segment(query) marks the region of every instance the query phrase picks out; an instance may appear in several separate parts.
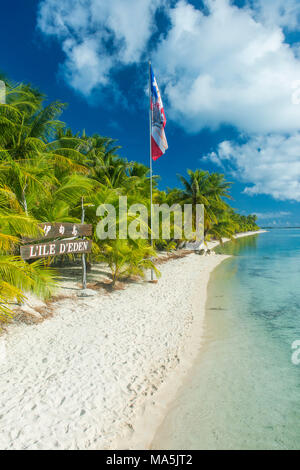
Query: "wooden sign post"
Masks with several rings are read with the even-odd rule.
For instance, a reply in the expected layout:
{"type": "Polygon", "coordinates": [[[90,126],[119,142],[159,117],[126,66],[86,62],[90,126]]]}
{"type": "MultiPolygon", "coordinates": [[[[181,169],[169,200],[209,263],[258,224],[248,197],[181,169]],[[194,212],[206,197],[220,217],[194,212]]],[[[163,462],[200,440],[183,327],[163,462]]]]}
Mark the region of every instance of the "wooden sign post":
{"type": "Polygon", "coordinates": [[[41,231],[41,237],[37,239],[26,238],[22,238],[24,245],[20,247],[20,251],[21,257],[25,260],[32,260],[45,257],[54,256],[73,254],[82,254],[82,266],[83,270],[82,279],[83,289],[86,289],[87,282],[86,277],[86,253],[90,253],[92,249],[92,240],[86,240],[85,237],[92,236],[92,224],[84,224],[85,214],[83,201],[82,197],[82,217],[81,224],[73,223],[50,223],[46,222],[38,225],[41,231]],[[56,240],[60,238],[65,238],[62,240],[56,240]],[[53,240],[44,242],[43,240],[53,240]]]}
{"type": "Polygon", "coordinates": [[[64,255],[69,254],[82,253],[90,253],[92,248],[92,240],[76,239],[78,240],[64,240],[42,243],[21,246],[20,250],[21,256],[24,260],[29,260],[36,259],[44,257],[64,255]]]}
{"type": "MultiPolygon", "coordinates": [[[[86,260],[85,253],[83,253],[82,256],[82,282],[83,290],[85,290],[87,285],[86,272],[86,260]]],[[[82,196],[81,202],[82,210],[82,214],[81,223],[84,224],[85,217],[84,200],[82,196]]]]}
{"type": "Polygon", "coordinates": [[[38,241],[42,239],[47,239],[66,238],[86,236],[92,236],[92,224],[61,223],[50,223],[44,222],[46,223],[38,224],[41,231],[41,236],[37,239],[25,238],[24,236],[22,239],[24,243],[38,241]]]}

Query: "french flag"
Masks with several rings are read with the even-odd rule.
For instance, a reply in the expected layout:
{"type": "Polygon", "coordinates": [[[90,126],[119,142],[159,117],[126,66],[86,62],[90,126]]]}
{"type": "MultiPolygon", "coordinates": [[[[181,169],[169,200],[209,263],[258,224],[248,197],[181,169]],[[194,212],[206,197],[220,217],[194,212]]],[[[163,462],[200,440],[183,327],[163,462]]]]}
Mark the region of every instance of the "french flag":
{"type": "Polygon", "coordinates": [[[150,68],[151,82],[151,104],[152,126],[151,145],[152,159],[156,160],[163,155],[168,148],[167,142],[164,129],[166,124],[166,119],[162,101],[158,86],[151,66],[150,68]]]}

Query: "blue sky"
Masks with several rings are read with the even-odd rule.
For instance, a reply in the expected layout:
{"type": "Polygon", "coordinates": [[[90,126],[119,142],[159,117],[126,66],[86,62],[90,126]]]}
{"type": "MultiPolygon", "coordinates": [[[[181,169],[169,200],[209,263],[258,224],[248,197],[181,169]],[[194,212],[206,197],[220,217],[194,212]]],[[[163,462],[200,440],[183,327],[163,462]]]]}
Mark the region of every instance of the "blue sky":
{"type": "Polygon", "coordinates": [[[15,81],[31,82],[47,95],[50,100],[58,99],[70,105],[61,118],[75,131],[97,132],[118,139],[122,156],[148,164],[149,158],[148,137],[147,58],[151,58],[163,98],[167,119],[166,133],[169,145],[169,151],[154,164],[154,171],[161,176],[160,188],[179,185],[176,174],[184,174],[187,168],[200,168],[224,172],[228,180],[233,181],[233,205],[243,213],[258,213],[261,225],[277,225],[300,224],[300,20],[300,6],[298,0],[260,0],[231,2],[227,0],[190,1],[186,0],[30,0],[15,0],[1,5],[0,26],[0,69],[15,81]]]}

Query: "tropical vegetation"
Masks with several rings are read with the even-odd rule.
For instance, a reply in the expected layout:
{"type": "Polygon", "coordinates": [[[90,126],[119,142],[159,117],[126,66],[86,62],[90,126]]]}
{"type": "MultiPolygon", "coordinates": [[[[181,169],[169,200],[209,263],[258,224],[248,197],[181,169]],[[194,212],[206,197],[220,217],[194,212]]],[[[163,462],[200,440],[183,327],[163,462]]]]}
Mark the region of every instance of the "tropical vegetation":
{"type": "MultiPolygon", "coordinates": [[[[23,301],[28,291],[46,298],[52,295],[58,273],[51,267],[54,259],[46,259],[28,263],[19,256],[19,247],[23,237],[38,237],[40,222],[81,222],[81,201],[83,197],[87,221],[95,227],[98,221],[95,208],[101,204],[108,203],[118,206],[119,196],[127,196],[128,204],[141,203],[147,206],[150,214],[149,191],[149,168],[141,163],[124,159],[119,155],[120,147],[110,138],[96,134],[89,136],[84,132],[75,135],[59,118],[66,105],[58,101],[45,105],[45,96],[33,87],[25,84],[13,84],[3,77],[6,83],[7,91],[6,104],[0,104],[0,322],[11,316],[10,303],[23,301]]],[[[229,205],[231,185],[222,174],[197,169],[193,171],[188,170],[186,176],[179,176],[180,187],[163,191],[158,189],[158,178],[154,176],[154,189],[153,198],[155,203],[180,204],[205,204],[205,239],[231,237],[238,232],[257,229],[256,217],[240,215],[229,205]]],[[[146,240],[99,240],[94,232],[94,248],[88,262],[104,261],[110,266],[113,287],[120,278],[128,276],[143,276],[146,269],[152,268],[158,273],[154,260],[158,249],[171,250],[176,248],[183,240],[163,239],[155,240],[153,246],[146,240]]],[[[150,231],[150,220],[146,230],[150,231]]]]}

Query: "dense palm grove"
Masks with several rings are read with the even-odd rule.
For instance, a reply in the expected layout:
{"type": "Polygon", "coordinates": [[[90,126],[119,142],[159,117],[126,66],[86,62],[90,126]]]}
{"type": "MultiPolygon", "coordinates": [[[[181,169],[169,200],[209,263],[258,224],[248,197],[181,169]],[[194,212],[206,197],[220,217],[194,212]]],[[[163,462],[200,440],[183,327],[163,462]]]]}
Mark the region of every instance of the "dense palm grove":
{"type": "MultiPolygon", "coordinates": [[[[137,162],[129,162],[117,155],[119,148],[112,139],[96,134],[92,136],[74,134],[59,119],[65,105],[57,101],[47,106],[43,106],[44,96],[29,85],[13,85],[7,82],[7,103],[0,106],[0,322],[12,315],[8,303],[23,300],[25,292],[32,292],[44,298],[50,297],[55,281],[56,272],[50,267],[53,260],[48,259],[27,263],[18,256],[21,237],[35,237],[39,235],[38,222],[80,222],[81,212],[81,197],[85,199],[86,221],[95,227],[98,221],[95,208],[104,203],[111,203],[117,207],[120,194],[128,197],[128,204],[141,203],[149,207],[149,168],[137,162]]],[[[160,191],[157,187],[158,178],[154,177],[154,202],[171,204],[202,203],[205,208],[205,238],[232,237],[234,233],[257,229],[255,216],[243,216],[236,213],[226,201],[230,199],[230,185],[221,174],[197,170],[187,172],[186,176],[179,176],[182,187],[160,191]]],[[[95,235],[93,252],[89,257],[89,262],[104,261],[111,267],[113,285],[122,276],[135,275],[142,276],[146,268],[155,267],[152,261],[158,249],[170,250],[176,248],[181,241],[158,239],[152,248],[147,240],[113,240],[99,241],[95,235]]]]}

